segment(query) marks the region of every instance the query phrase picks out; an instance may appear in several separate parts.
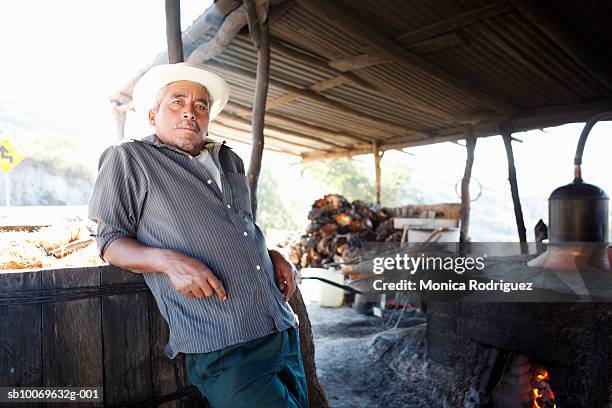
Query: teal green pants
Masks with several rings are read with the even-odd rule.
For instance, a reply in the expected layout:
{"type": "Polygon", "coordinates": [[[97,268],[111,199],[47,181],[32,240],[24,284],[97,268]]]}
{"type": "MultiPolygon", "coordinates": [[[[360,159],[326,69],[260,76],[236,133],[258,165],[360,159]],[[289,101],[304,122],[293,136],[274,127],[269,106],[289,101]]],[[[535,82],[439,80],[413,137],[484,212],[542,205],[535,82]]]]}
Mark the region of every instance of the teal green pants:
{"type": "Polygon", "coordinates": [[[300,350],[298,330],[294,327],[289,329],[247,342],[231,346],[214,352],[197,354],[186,354],[186,365],[190,381],[207,399],[214,408],[307,408],[308,404],[306,380],[300,350]]]}

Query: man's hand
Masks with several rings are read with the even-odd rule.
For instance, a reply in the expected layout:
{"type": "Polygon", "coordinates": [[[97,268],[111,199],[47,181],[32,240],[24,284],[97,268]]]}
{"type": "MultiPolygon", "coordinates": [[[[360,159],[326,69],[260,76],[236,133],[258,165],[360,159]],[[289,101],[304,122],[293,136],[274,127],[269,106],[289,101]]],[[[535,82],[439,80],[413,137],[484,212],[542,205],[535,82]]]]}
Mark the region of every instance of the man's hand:
{"type": "Polygon", "coordinates": [[[289,301],[292,297],[296,289],[296,284],[295,280],[296,278],[293,265],[279,252],[275,250],[269,250],[269,254],[273,264],[276,282],[279,289],[283,294],[285,301],[289,301]]]}
{"type": "Polygon", "coordinates": [[[162,272],[167,274],[176,290],[189,297],[211,297],[216,293],[220,299],[225,300],[227,296],[222,283],[204,263],[194,258],[173,250],[145,246],[134,239],[126,237],[122,237],[111,242],[105,250],[103,256],[108,263],[130,270],[136,273],[149,273],[162,272]]]}
{"type": "Polygon", "coordinates": [[[204,263],[194,258],[175,251],[168,251],[165,255],[165,267],[163,271],[169,276],[175,289],[187,296],[201,298],[205,296],[210,297],[215,294],[222,300],[226,300],[227,296],[222,283],[204,263]]]}

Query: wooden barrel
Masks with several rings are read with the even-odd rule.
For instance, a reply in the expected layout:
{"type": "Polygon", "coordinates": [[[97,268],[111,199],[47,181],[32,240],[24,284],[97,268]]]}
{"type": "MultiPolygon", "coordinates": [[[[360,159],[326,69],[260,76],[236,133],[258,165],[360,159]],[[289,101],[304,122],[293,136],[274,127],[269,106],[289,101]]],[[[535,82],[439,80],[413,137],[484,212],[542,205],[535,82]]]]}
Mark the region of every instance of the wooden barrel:
{"type": "Polygon", "coordinates": [[[24,387],[33,386],[56,387],[103,387],[104,407],[210,407],[188,380],[182,353],[174,361],[167,358],[163,351],[170,332],[142,276],[111,266],[0,273],[0,387],[24,387]]]}

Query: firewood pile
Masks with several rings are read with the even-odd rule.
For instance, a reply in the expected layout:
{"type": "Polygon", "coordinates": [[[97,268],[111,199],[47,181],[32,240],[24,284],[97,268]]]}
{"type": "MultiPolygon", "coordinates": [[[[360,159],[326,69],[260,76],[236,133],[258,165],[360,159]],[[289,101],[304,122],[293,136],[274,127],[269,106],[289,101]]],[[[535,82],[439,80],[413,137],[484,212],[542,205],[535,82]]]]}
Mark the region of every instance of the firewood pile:
{"type": "Polygon", "coordinates": [[[372,206],[361,200],[356,200],[351,203],[343,195],[329,194],[315,201],[308,215],[310,222],[305,235],[301,236],[296,242],[288,244],[291,261],[299,268],[306,267],[321,267],[330,263],[343,263],[352,261],[358,257],[362,243],[369,242],[400,242],[402,232],[393,230],[393,215],[390,210],[376,206],[372,206]]]}

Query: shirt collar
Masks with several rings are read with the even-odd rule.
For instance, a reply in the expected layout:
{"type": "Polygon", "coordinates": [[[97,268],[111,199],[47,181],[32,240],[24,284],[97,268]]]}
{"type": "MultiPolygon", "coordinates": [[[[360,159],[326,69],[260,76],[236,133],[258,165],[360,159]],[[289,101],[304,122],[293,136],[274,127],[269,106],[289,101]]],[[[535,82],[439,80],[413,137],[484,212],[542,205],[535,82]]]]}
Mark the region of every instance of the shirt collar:
{"type": "MultiPolygon", "coordinates": [[[[174,151],[181,154],[192,157],[190,153],[184,151],[174,146],[163,143],[157,136],[155,133],[140,139],[132,139],[132,140],[141,142],[160,148],[166,148],[174,151]]],[[[221,142],[217,142],[210,139],[206,139],[203,148],[208,150],[210,153],[220,150],[221,147],[232,149],[227,145],[225,139],[221,142]]]]}

